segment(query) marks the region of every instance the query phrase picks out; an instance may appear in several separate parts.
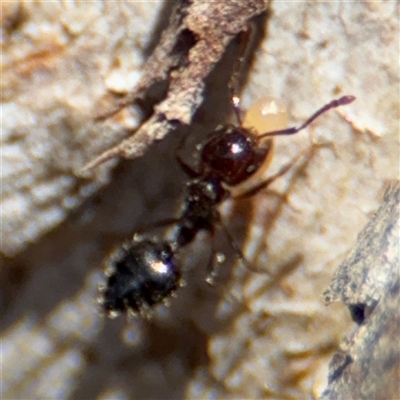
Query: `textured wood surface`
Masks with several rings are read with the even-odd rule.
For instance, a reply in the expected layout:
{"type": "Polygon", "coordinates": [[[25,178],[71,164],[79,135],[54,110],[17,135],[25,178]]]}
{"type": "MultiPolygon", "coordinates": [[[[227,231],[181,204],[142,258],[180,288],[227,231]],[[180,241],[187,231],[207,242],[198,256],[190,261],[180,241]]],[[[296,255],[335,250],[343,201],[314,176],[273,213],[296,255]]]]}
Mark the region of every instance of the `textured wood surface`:
{"type": "Polygon", "coordinates": [[[211,240],[200,237],[181,258],[188,282],[168,308],[159,308],[153,321],[104,320],[96,302],[98,284],[103,282],[101,263],[113,246],[128,238],[137,227],[175,215],[182,203],[181,193],[186,178],[175,162],[174,151],[184,136],[193,147],[217,125],[226,121],[230,111],[227,85],[235,52],[233,45],[205,82],[204,101],[188,128],[172,132],[138,159],[120,162],[111,175],[113,160],[82,174],[80,169],[97,155],[124,140],[150,115],[168,88],[152,88],[143,104],[143,116],[137,107],[127,107],[109,119],[95,120],[111,98],[130,94],[145,72],[143,65],[157,47],[173,13],[172,2],[2,2],[2,204],[1,330],[4,398],[121,398],[125,399],[195,398],[318,398],[327,386],[329,362],[343,337],[356,327],[346,307],[338,303],[326,307],[322,295],[338,266],[381,201],[385,183],[399,176],[398,2],[272,2],[267,16],[258,20],[260,35],[251,66],[245,71],[244,108],[265,95],[281,97],[288,106],[291,124],[300,124],[320,105],[343,94],[356,95],[357,101],[325,115],[302,134],[277,139],[268,175],[315,142],[321,146],[269,189],[251,199],[225,203],[221,210],[223,219],[258,273],[243,267],[237,260],[223,234],[217,234],[211,243],[228,256],[214,290],[204,283],[211,240]]]}
{"type": "Polygon", "coordinates": [[[383,203],[371,220],[359,235],[356,244],[344,262],[340,265],[330,286],[324,295],[326,302],[341,301],[347,306],[359,325],[341,342],[340,351],[334,355],[330,365],[329,384],[321,399],[331,400],[342,399],[397,399],[400,395],[400,347],[399,343],[400,321],[400,181],[392,181],[385,192],[383,203]]]}

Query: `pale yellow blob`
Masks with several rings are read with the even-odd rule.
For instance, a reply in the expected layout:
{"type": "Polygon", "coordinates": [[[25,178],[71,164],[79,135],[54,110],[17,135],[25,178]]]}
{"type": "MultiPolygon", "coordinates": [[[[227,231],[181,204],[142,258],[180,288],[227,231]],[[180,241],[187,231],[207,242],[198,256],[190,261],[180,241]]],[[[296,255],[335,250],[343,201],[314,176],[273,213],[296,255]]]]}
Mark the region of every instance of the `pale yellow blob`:
{"type": "Polygon", "coordinates": [[[254,131],[259,134],[286,128],[288,124],[288,117],[287,108],[284,102],[279,99],[271,97],[266,97],[258,100],[248,109],[244,117],[243,126],[254,131]]]}

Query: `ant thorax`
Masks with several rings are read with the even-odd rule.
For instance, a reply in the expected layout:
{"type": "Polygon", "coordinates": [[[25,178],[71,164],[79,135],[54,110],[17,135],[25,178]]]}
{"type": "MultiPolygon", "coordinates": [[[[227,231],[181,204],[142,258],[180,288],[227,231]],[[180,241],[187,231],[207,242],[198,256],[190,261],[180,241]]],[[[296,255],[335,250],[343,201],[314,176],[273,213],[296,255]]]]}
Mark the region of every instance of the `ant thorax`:
{"type": "Polygon", "coordinates": [[[210,177],[197,178],[190,180],[186,185],[186,189],[185,200],[181,214],[180,221],[177,225],[176,241],[179,246],[184,246],[192,242],[199,231],[204,230],[212,232],[219,219],[219,213],[215,207],[229,195],[228,191],[224,189],[219,179],[209,176],[210,177]]]}

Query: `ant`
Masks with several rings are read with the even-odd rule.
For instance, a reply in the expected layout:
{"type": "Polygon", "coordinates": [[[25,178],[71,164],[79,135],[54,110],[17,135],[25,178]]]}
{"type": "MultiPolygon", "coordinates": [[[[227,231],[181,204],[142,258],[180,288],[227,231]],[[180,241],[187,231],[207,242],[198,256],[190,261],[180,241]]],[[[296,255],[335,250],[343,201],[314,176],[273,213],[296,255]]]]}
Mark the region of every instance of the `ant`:
{"type": "MultiPolygon", "coordinates": [[[[230,189],[242,183],[261,168],[272,149],[271,137],[282,135],[293,135],[303,130],[322,114],[331,109],[351,103],[355,100],[355,96],[344,96],[332,101],[316,111],[300,126],[265,133],[258,135],[253,131],[244,127],[241,118],[240,99],[230,81],[231,101],[238,124],[219,125],[198,148],[197,164],[194,168],[185,163],[177,153],[176,157],[177,161],[189,179],[186,184],[186,192],[182,211],[178,218],[162,221],[158,225],[175,224],[176,228],[172,239],[142,239],[136,234],[133,239],[124,243],[108,260],[106,272],[107,280],[105,287],[101,288],[102,295],[100,302],[106,313],[111,317],[127,312],[146,316],[153,306],[160,303],[167,303],[169,299],[182,284],[182,275],[177,256],[180,250],[192,242],[200,231],[207,231],[212,235],[216,226],[223,227],[234,248],[242,261],[246,261],[239,248],[222,223],[216,206],[232,196],[230,189]]],[[[271,177],[261,182],[239,197],[250,196],[263,189],[274,180],[288,171],[293,163],[289,163],[271,177]]],[[[216,273],[212,269],[211,276],[216,273]]],[[[232,78],[237,78],[236,72],[232,78]]]]}
{"type": "MultiPolygon", "coordinates": [[[[123,312],[130,311],[144,315],[154,305],[166,301],[181,285],[182,273],[175,257],[180,249],[193,241],[199,231],[204,230],[212,234],[216,225],[222,226],[217,206],[231,196],[230,187],[241,184],[257,171],[266,159],[271,149],[271,141],[267,139],[279,135],[293,135],[303,130],[322,114],[331,109],[348,104],[355,100],[355,96],[344,96],[327,104],[318,110],[300,126],[257,135],[249,129],[243,127],[239,118],[239,125],[228,124],[220,126],[199,146],[198,168],[193,168],[185,163],[180,157],[176,156],[178,162],[189,178],[187,183],[183,211],[178,218],[164,221],[160,224],[171,223],[177,224],[173,240],[141,240],[136,237],[131,241],[127,242],[112,255],[108,263],[107,284],[103,290],[102,306],[109,316],[116,316],[123,312]]],[[[265,187],[290,168],[287,164],[276,174],[240,196],[252,195],[265,187]]],[[[231,101],[236,110],[236,115],[240,115],[238,98],[234,96],[231,101]]],[[[245,259],[231,237],[232,244],[242,260],[245,259]]]]}

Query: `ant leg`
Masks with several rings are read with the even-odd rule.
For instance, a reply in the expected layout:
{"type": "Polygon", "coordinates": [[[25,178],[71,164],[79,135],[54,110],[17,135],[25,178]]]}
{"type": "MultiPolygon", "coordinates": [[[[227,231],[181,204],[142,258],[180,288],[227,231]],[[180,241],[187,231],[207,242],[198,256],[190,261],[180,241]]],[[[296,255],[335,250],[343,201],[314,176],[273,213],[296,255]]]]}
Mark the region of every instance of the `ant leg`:
{"type": "Polygon", "coordinates": [[[179,152],[180,152],[186,139],[185,135],[181,140],[179,145],[174,154],[176,160],[181,168],[190,179],[198,178],[197,177],[201,174],[198,171],[184,161],[179,152]]]}
{"type": "Polygon", "coordinates": [[[242,252],[240,247],[227,228],[220,220],[218,223],[219,225],[223,230],[226,236],[228,237],[230,244],[236,253],[239,259],[245,267],[249,269],[250,270],[254,270],[251,265],[242,252]]]}
{"type": "Polygon", "coordinates": [[[215,280],[217,277],[219,273],[219,268],[221,264],[225,261],[225,256],[223,253],[215,251],[214,244],[212,244],[212,251],[209,262],[207,268],[208,273],[207,274],[205,281],[211,286],[215,286],[215,280]]]}
{"type": "Polygon", "coordinates": [[[348,95],[350,96],[342,96],[341,98],[334,100],[327,104],[322,107],[309,117],[303,124],[298,127],[293,127],[281,130],[274,131],[265,133],[258,136],[257,139],[259,140],[263,138],[271,136],[286,135],[292,135],[297,133],[305,128],[313,122],[317,118],[322,114],[328,111],[328,110],[349,104],[355,100],[355,96],[348,95]]]}
{"type": "Polygon", "coordinates": [[[252,266],[252,265],[247,259],[243,253],[240,247],[229,231],[224,224],[220,221],[218,223],[220,227],[224,230],[225,235],[228,237],[230,244],[236,253],[236,254],[241,262],[248,270],[254,272],[259,273],[263,272],[260,269],[260,268],[252,266]]]}
{"type": "Polygon", "coordinates": [[[237,120],[237,123],[242,127],[242,115],[240,102],[239,89],[239,84],[241,71],[245,60],[247,55],[248,47],[249,43],[251,40],[253,32],[253,28],[251,24],[249,24],[246,30],[240,33],[241,36],[240,41],[240,47],[238,53],[237,61],[235,63],[232,75],[228,85],[231,97],[231,104],[237,120]]]}
{"type": "Polygon", "coordinates": [[[155,229],[161,228],[166,226],[175,224],[179,223],[180,219],[178,218],[169,218],[162,220],[146,226],[137,228],[135,231],[134,237],[141,236],[144,232],[155,229]]]}
{"type": "Polygon", "coordinates": [[[175,151],[175,156],[176,160],[181,168],[190,179],[193,179],[199,176],[201,174],[197,171],[191,166],[186,163],[178,153],[179,152],[175,151]]]}

